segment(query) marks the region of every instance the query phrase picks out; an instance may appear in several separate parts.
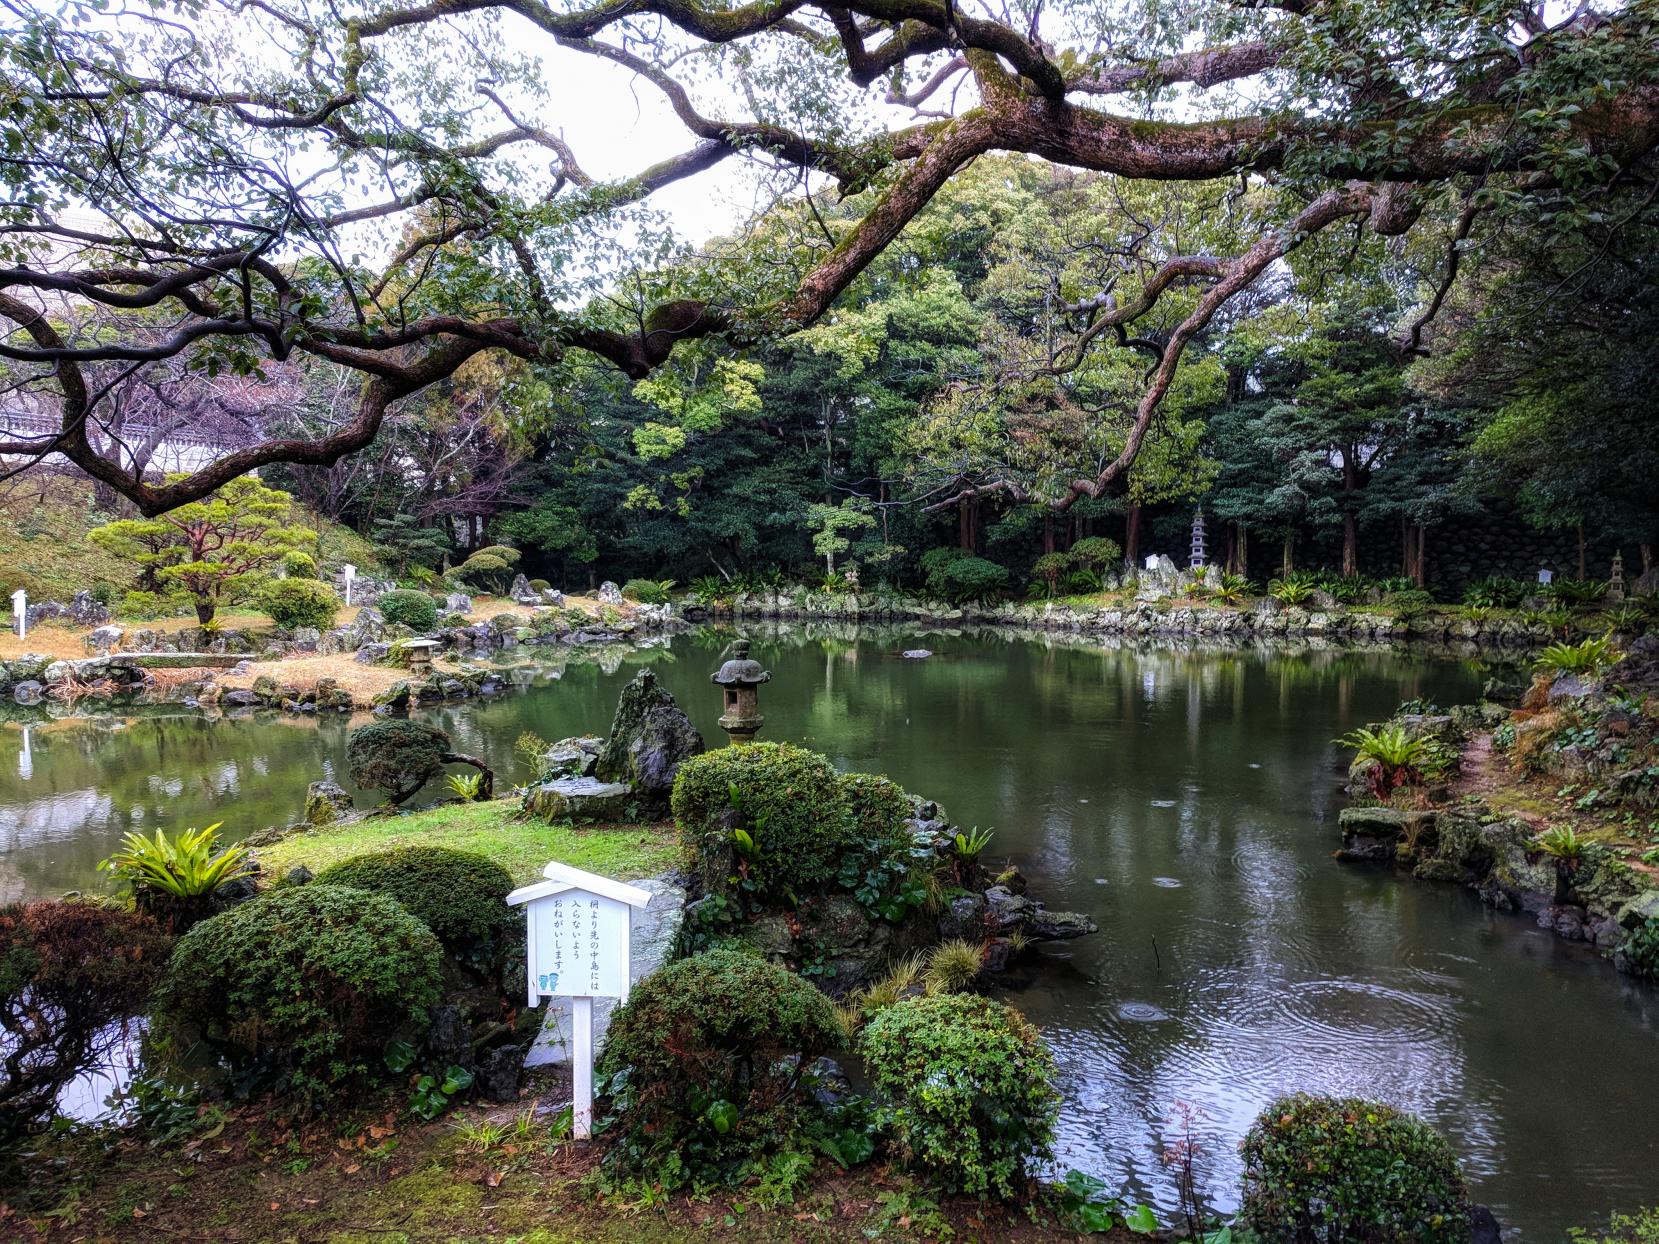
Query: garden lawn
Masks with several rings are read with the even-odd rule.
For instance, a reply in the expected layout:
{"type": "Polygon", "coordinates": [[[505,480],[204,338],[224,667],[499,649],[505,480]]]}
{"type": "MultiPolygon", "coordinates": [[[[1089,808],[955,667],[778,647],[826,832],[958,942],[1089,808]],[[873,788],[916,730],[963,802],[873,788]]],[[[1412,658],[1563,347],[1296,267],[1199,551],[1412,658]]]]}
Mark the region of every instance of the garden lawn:
{"type": "Polygon", "coordinates": [[[518,884],[538,880],[547,861],[554,860],[609,877],[626,880],[657,876],[679,862],[673,832],[669,825],[633,824],[584,826],[550,825],[535,820],[515,821],[520,805],[514,799],[484,803],[450,804],[408,813],[372,817],[337,828],[326,827],[297,835],[255,851],[263,871],[274,878],[302,864],[314,873],[341,860],[365,853],[415,845],[447,847],[481,854],[503,865],[518,884]]]}

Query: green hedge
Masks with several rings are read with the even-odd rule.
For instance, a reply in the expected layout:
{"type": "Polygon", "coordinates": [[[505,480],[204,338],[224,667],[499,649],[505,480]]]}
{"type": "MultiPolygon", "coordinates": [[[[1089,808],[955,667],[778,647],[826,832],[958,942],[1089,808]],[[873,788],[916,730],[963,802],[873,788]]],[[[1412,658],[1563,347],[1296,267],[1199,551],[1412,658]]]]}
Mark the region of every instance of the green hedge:
{"type": "Polygon", "coordinates": [[[436,628],[438,615],[437,602],[424,592],[407,589],[397,589],[386,593],[379,598],[378,608],[387,622],[404,625],[419,633],[429,632],[436,628]]]}
{"type": "Polygon", "coordinates": [[[810,1094],[798,1084],[794,1068],[839,1045],[843,1034],[830,1002],[806,980],[755,955],[732,949],[717,949],[674,962],[641,982],[614,1015],[596,1072],[611,1118],[607,1128],[616,1138],[605,1160],[621,1172],[651,1174],[669,1184],[720,1177],[752,1158],[790,1148],[816,1110],[810,1094]]]}
{"type": "Polygon", "coordinates": [[[1257,1117],[1240,1147],[1244,1162],[1242,1219],[1270,1244],[1466,1244],[1470,1237],[1470,1205],[1458,1161],[1448,1142],[1425,1123],[1384,1103],[1355,1098],[1336,1098],[1300,1093],[1274,1101],[1257,1117]]]}
{"type": "Polygon", "coordinates": [[[313,578],[288,578],[271,581],[261,589],[256,599],[257,607],[283,629],[311,627],[321,630],[332,627],[342,602],[331,587],[313,578]]]}
{"type": "Polygon", "coordinates": [[[315,879],[316,884],[345,886],[390,896],[427,925],[452,958],[482,971],[491,967],[505,950],[515,932],[522,933],[523,917],[506,906],[505,897],[514,887],[512,876],[499,864],[482,855],[444,847],[416,845],[357,855],[324,869],[315,879]]]}
{"type": "Polygon", "coordinates": [[[383,1051],[393,1038],[420,1040],[441,993],[441,946],[426,925],[389,896],[344,887],[314,884],[272,891],[198,924],[178,942],[155,1002],[163,1022],[187,1027],[224,1058],[232,1072],[258,1085],[289,1092],[314,1106],[359,1087],[384,1070],[383,1051]]]}
{"type": "Polygon", "coordinates": [[[904,1000],[879,1012],[860,1032],[859,1045],[877,1099],[879,1117],[891,1130],[901,1161],[944,1187],[973,1194],[1017,1195],[1030,1165],[1049,1156],[1058,1108],[1052,1056],[1036,1030],[1019,1012],[999,1002],[968,994],[940,994],[904,1000]]]}
{"type": "Polygon", "coordinates": [[[760,743],[714,750],[688,759],[680,765],[670,804],[688,867],[704,876],[711,862],[725,863],[731,842],[730,818],[736,793],[737,824],[753,837],[758,855],[749,865],[756,892],[763,901],[787,901],[822,892],[834,884],[843,857],[850,852],[866,853],[874,842],[878,853],[901,860],[910,844],[906,823],[911,811],[903,789],[882,777],[838,773],[825,757],[790,744],[760,743]]]}

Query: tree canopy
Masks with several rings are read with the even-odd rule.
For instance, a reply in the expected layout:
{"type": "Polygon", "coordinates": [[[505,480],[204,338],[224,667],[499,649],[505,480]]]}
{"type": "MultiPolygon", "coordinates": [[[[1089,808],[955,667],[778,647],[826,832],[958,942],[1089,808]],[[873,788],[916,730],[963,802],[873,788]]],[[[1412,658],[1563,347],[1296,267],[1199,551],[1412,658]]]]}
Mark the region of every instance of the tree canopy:
{"type": "MultiPolygon", "coordinates": [[[[1060,511],[1119,484],[1148,443],[1162,405],[1184,391],[1183,352],[1235,302],[1310,245],[1338,265],[1377,238],[1404,238],[1440,256],[1397,330],[1401,349],[1421,352],[1480,231],[1523,220],[1547,239],[1606,232],[1617,198],[1647,184],[1659,120],[1652,3],[1561,8],[1481,0],[1289,0],[1167,8],[1140,0],[1003,8],[927,0],[567,3],[498,0],[312,5],[296,0],[194,0],[114,11],[100,0],[72,0],[52,11],[6,2],[0,155],[0,360],[15,400],[46,415],[45,431],[8,433],[0,457],[63,456],[150,515],[202,498],[247,471],[272,464],[327,465],[372,443],[397,404],[451,377],[477,355],[503,355],[559,384],[592,359],[635,381],[679,369],[640,395],[671,415],[659,428],[744,414],[746,377],[723,352],[766,345],[822,322],[937,197],[992,152],[1120,178],[1130,199],[1154,187],[1209,197],[1177,228],[1131,203],[1109,215],[1083,201],[1083,237],[1036,238],[1006,285],[1014,305],[1041,291],[1042,314],[961,327],[1002,365],[973,398],[998,420],[1038,396],[1063,414],[1079,372],[1100,390],[1075,419],[1076,468],[1053,477],[983,463],[940,486],[963,496],[993,491],[1060,511]],[[296,359],[327,363],[361,380],[339,417],[259,435],[181,477],[155,483],[123,452],[111,402],[145,368],[257,376],[296,359]],[[661,92],[688,133],[683,153],[604,184],[590,175],[541,104],[540,77],[575,54],[661,92]],[[653,193],[732,159],[753,162],[790,196],[767,228],[692,252],[660,233],[648,212],[653,193]]],[[[636,453],[678,449],[671,435],[647,428],[636,453]]],[[[852,343],[826,343],[826,357],[858,357],[852,343]]],[[[949,301],[948,272],[926,294],[949,301]]]]}

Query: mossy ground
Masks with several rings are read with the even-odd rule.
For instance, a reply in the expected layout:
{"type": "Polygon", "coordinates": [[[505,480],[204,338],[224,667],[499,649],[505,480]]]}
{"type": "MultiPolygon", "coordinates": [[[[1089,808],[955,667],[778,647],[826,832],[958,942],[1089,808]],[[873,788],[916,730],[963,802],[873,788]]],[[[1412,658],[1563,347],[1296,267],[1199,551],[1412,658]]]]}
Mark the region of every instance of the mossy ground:
{"type": "MultiPolygon", "coordinates": [[[[1051,1209],[938,1198],[901,1173],[875,1164],[844,1174],[825,1159],[793,1190],[754,1185],[710,1196],[605,1197],[593,1190],[597,1154],[588,1144],[554,1143],[544,1117],[531,1114],[523,1135],[515,1134],[513,1121],[535,1110],[534,1089],[522,1104],[489,1110],[464,1106],[438,1123],[418,1123],[393,1105],[302,1125],[251,1106],[203,1113],[188,1137],[159,1143],[128,1133],[90,1132],[44,1140],[0,1190],[0,1237],[21,1241],[187,1240],[225,1244],[424,1244],[437,1241],[514,1241],[518,1244],[576,1244],[588,1241],[666,1242],[717,1240],[769,1242],[865,1240],[1041,1241],[1084,1238],[1059,1226],[1051,1209]],[[483,1146],[477,1124],[500,1124],[507,1135],[483,1146]]],[[[1120,1244],[1118,1235],[1088,1237],[1120,1244]]]]}
{"type": "Polygon", "coordinates": [[[518,820],[519,802],[511,798],[484,803],[448,804],[407,813],[375,816],[348,824],[299,834],[256,851],[263,872],[277,878],[301,863],[314,872],[355,855],[413,845],[446,847],[479,853],[501,864],[521,883],[539,879],[544,865],[552,859],[592,872],[625,880],[658,875],[675,866],[678,857],[671,825],[638,824],[577,826],[549,825],[536,820],[518,820]]]}

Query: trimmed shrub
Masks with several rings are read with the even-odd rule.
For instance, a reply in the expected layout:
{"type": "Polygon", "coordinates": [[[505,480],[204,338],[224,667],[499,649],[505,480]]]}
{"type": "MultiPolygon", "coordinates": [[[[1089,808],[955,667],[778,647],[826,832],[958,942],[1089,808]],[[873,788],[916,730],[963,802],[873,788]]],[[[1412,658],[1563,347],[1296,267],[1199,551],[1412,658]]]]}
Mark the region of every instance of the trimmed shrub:
{"type": "Polygon", "coordinates": [[[1052,1086],[1053,1058],[1035,1028],[1014,1008],[973,994],[941,994],[904,1000],[879,1012],[863,1029],[858,1040],[878,1103],[878,1115],[890,1129],[901,1160],[947,1188],[974,1194],[1015,1195],[1030,1163],[1046,1158],[1050,1151],[1060,1099],[1052,1086]]]}
{"type": "Polygon", "coordinates": [[[316,884],[345,886],[390,896],[429,927],[452,958],[483,971],[497,962],[515,929],[522,932],[523,918],[505,905],[504,898],[514,887],[513,878],[501,865],[479,854],[432,846],[409,846],[351,857],[323,870],[315,879],[316,884]]]}
{"type": "Polygon", "coordinates": [[[669,603],[674,584],[672,580],[657,580],[642,578],[635,578],[629,580],[622,585],[620,592],[625,599],[644,604],[657,605],[669,603]]]}
{"type": "Polygon", "coordinates": [[[625,1173],[650,1173],[667,1184],[718,1177],[750,1159],[789,1149],[817,1110],[810,1091],[801,1084],[801,1068],[840,1043],[841,1029],[829,1000],[804,979],[755,955],[732,949],[717,949],[674,962],[641,982],[614,1015],[597,1071],[616,1141],[605,1160],[625,1173]]]}
{"type": "Polygon", "coordinates": [[[100,1065],[122,1047],[130,1033],[121,1021],[144,1011],[149,996],[166,963],[172,941],[151,918],[104,903],[87,900],[45,900],[0,907],[0,1056],[5,1059],[6,1074],[0,1077],[0,1142],[12,1142],[54,1112],[60,1091],[83,1071],[100,1065]]]}
{"type": "Polygon", "coordinates": [[[377,788],[386,794],[392,803],[401,803],[415,793],[443,767],[450,752],[450,736],[440,729],[420,722],[405,720],[385,720],[354,729],[348,739],[347,760],[351,781],[360,787],[377,788]]]}
{"type": "Polygon", "coordinates": [[[1117,542],[1106,537],[1092,536],[1076,541],[1069,551],[1072,558],[1081,566],[1102,572],[1114,566],[1122,560],[1122,550],[1117,542]]]}
{"type": "Polygon", "coordinates": [[[1455,1154],[1445,1139],[1421,1121],[1386,1104],[1360,1099],[1296,1094],[1272,1102],[1255,1120],[1241,1146],[1244,1163],[1242,1219],[1265,1240],[1278,1244],[1465,1244],[1470,1234],[1470,1208],[1465,1183],[1455,1154]]]}
{"type": "Polygon", "coordinates": [[[423,633],[435,629],[438,615],[437,603],[426,593],[408,589],[397,589],[380,596],[377,607],[387,622],[408,626],[416,632],[423,633]]]}
{"type": "Polygon", "coordinates": [[[331,587],[313,578],[293,578],[273,580],[261,589],[257,598],[258,608],[269,616],[279,627],[290,630],[300,627],[313,627],[320,630],[332,627],[342,602],[331,587]]]}
{"type": "Polygon", "coordinates": [[[316,560],[308,553],[302,550],[294,549],[285,554],[282,561],[283,573],[290,579],[315,579],[319,576],[316,560]]]}
{"type": "Polygon", "coordinates": [[[927,590],[935,596],[956,603],[998,595],[1006,591],[1009,579],[1008,570],[996,563],[966,553],[962,550],[931,550],[922,560],[927,590]],[[958,554],[949,558],[937,558],[929,566],[929,559],[939,551],[958,554]]]}
{"type": "Polygon", "coordinates": [[[165,1022],[190,1027],[240,1075],[261,1086],[293,1093],[310,1105],[360,1087],[384,1068],[384,1049],[393,1038],[420,1040],[441,993],[442,948],[428,927],[389,896],[341,886],[313,884],[269,892],[195,926],[178,943],[157,996],[157,1013],[165,1022]]]}
{"type": "Polygon", "coordinates": [[[534,591],[538,593],[547,591],[551,589],[550,581],[539,578],[528,580],[528,586],[534,591]]]}
{"type": "Polygon", "coordinates": [[[706,858],[723,859],[731,843],[733,826],[743,828],[754,840],[753,880],[762,896],[785,900],[791,893],[822,890],[833,877],[841,850],[852,838],[843,779],[823,756],[789,744],[758,743],[709,751],[681,762],[673,787],[671,807],[681,845],[693,870],[701,871],[706,858]]]}

